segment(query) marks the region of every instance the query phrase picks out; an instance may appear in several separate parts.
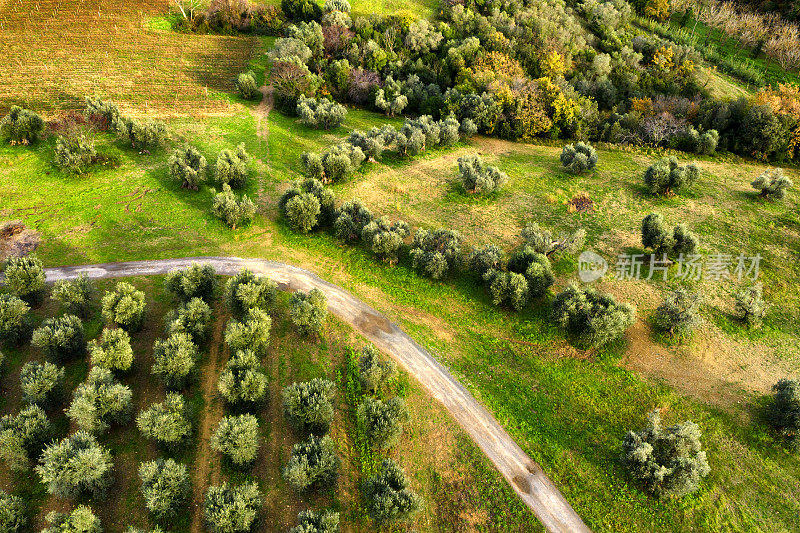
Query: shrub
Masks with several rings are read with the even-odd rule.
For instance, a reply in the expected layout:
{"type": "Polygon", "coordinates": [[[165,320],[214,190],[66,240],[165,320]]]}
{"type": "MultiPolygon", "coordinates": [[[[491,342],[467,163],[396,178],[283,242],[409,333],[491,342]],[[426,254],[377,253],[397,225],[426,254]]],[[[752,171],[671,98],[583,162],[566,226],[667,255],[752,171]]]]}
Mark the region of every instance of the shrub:
{"type": "MultiPolygon", "coordinates": [[[[290,530],[289,533],[339,533],[340,529],[339,520],[340,522],[339,513],[330,511],[321,511],[317,512],[309,510],[305,510],[298,513],[298,525],[290,530]]],[[[341,2],[347,0],[337,0],[341,2]]]]}
{"type": "Polygon", "coordinates": [[[759,324],[765,315],[768,306],[763,298],[763,286],[760,282],[743,288],[734,293],[735,307],[737,312],[742,318],[746,322],[751,325],[759,324]]]}
{"type": "Polygon", "coordinates": [[[255,353],[250,349],[235,352],[226,364],[225,368],[219,376],[218,389],[227,403],[233,406],[246,406],[250,407],[256,405],[265,399],[267,392],[268,379],[255,353]]]}
{"type": "Polygon", "coordinates": [[[105,328],[102,332],[100,338],[88,344],[90,358],[92,365],[113,371],[126,372],[131,368],[134,357],[130,342],[130,337],[127,332],[119,328],[111,329],[105,328]]]}
{"type": "Polygon", "coordinates": [[[303,165],[304,173],[308,178],[322,180],[324,179],[324,168],[322,164],[322,159],[319,154],[312,152],[305,152],[301,154],[301,164],[303,165]]]}
{"type": "Polygon", "coordinates": [[[397,368],[393,361],[383,359],[377,349],[371,345],[366,345],[362,350],[358,361],[359,377],[362,387],[368,392],[376,392],[386,387],[387,384],[394,380],[397,375],[397,368]]]}
{"type": "Polygon", "coordinates": [[[678,161],[673,157],[661,159],[650,165],[644,174],[644,182],[651,194],[671,194],[688,187],[692,186],[699,178],[700,170],[695,164],[679,165],[678,161]]]}
{"type": "Polygon", "coordinates": [[[253,350],[257,355],[262,355],[269,344],[270,336],[270,331],[272,323],[271,318],[265,311],[257,308],[253,308],[246,315],[243,322],[232,320],[228,322],[225,332],[225,341],[232,352],[248,349],[253,350]]]}
{"type": "Polygon", "coordinates": [[[360,148],[352,145],[346,142],[343,142],[328,149],[322,156],[321,160],[324,172],[325,180],[329,182],[335,182],[343,180],[350,176],[362,164],[366,157],[360,148]]]}
{"type": "Polygon", "coordinates": [[[137,416],[136,423],[139,430],[146,438],[154,440],[159,444],[170,449],[174,449],[183,445],[189,440],[192,430],[187,406],[182,394],[168,392],[163,402],[155,404],[144,410],[137,416]]]}
{"type": "Polygon", "coordinates": [[[796,444],[797,440],[800,435],[800,381],[787,379],[781,379],[772,388],[774,395],[773,399],[768,408],[768,416],[771,423],[779,432],[783,436],[792,444],[796,444]]]}
{"type": "Polygon", "coordinates": [[[281,8],[287,19],[294,21],[319,21],[322,16],[322,10],[318,4],[312,0],[281,0],[281,8]]]}
{"type": "Polygon", "coordinates": [[[42,530],[41,533],[102,533],[103,531],[100,519],[96,516],[90,508],[84,505],[80,505],[69,513],[65,513],[54,511],[47,514],[46,519],[50,526],[42,530]]]}
{"type": "Polygon", "coordinates": [[[47,357],[56,362],[62,362],[84,354],[86,346],[82,321],[75,315],[64,315],[63,316],[47,319],[33,332],[31,344],[39,348],[47,357]]]}
{"type": "Polygon", "coordinates": [[[408,99],[406,95],[398,93],[391,93],[387,90],[381,88],[376,91],[375,100],[375,106],[379,109],[383,110],[386,115],[392,117],[401,114],[408,104],[408,99]]]}
{"type": "Polygon", "coordinates": [[[277,286],[275,282],[264,276],[258,276],[245,267],[238,273],[230,278],[226,285],[226,294],[229,307],[234,315],[241,317],[253,309],[268,310],[274,303],[277,297],[277,286]]]}
{"type": "Polygon", "coordinates": [[[375,161],[381,156],[387,143],[387,139],[379,128],[374,127],[366,134],[360,130],[352,130],[347,140],[348,143],[361,149],[366,158],[375,161]]]}
{"type": "Polygon", "coordinates": [[[113,291],[106,291],[102,299],[102,315],[107,324],[114,324],[130,332],[136,331],[140,329],[143,322],[145,306],[145,296],[143,292],[136,290],[134,286],[126,282],[118,282],[113,291]]]}
{"type": "Polygon", "coordinates": [[[98,443],[95,437],[86,431],[77,431],[70,436],[47,446],[43,451],[36,470],[49,493],[60,498],[73,499],[83,496],[90,496],[96,499],[103,499],[112,481],[113,464],[111,454],[108,449],[98,443]]]}
{"type": "Polygon", "coordinates": [[[105,101],[99,98],[87,97],[85,99],[86,107],[84,116],[101,130],[107,130],[112,127],[115,122],[119,120],[121,113],[118,106],[114,103],[105,101]]]}
{"type": "Polygon", "coordinates": [[[552,319],[580,342],[586,344],[594,346],[601,346],[622,336],[627,329],[633,323],[635,316],[635,309],[628,304],[620,304],[610,295],[600,293],[590,288],[580,288],[574,285],[569,285],[564,291],[557,295],[553,303],[552,312],[552,319]]]}
{"type": "Polygon", "coordinates": [[[315,288],[307,293],[300,291],[295,292],[292,296],[291,301],[290,318],[292,322],[298,329],[302,335],[321,334],[328,314],[327,303],[327,299],[322,291],[315,288]]]}
{"type": "Polygon", "coordinates": [[[257,418],[249,413],[244,415],[227,416],[222,418],[215,432],[211,438],[211,447],[222,454],[237,467],[244,468],[253,464],[257,456],[259,445],[259,427],[257,418]]]}
{"type": "Polygon", "coordinates": [[[377,525],[390,524],[410,519],[419,511],[422,505],[422,501],[420,497],[408,488],[408,480],[402,469],[391,459],[384,459],[381,464],[379,472],[364,483],[364,492],[367,502],[367,511],[377,525]]]}
{"type": "Polygon", "coordinates": [[[210,306],[203,299],[195,297],[179,307],[175,312],[168,314],[167,334],[171,336],[176,333],[185,333],[190,335],[193,342],[198,345],[203,343],[207,337],[211,323],[212,313],[210,306]]]}
{"type": "Polygon", "coordinates": [[[5,280],[6,284],[13,294],[29,302],[38,302],[46,289],[46,279],[42,262],[34,256],[26,256],[24,257],[11,257],[7,260],[4,272],[5,280]]]}
{"type": "Polygon", "coordinates": [[[487,244],[473,250],[468,257],[467,261],[468,269],[482,279],[485,274],[491,270],[502,270],[504,263],[504,254],[501,248],[493,244],[487,244]]]}
{"type": "Polygon", "coordinates": [[[144,462],[139,465],[138,473],[141,481],[141,492],[147,509],[158,520],[170,519],[176,516],[188,503],[191,487],[190,477],[186,466],[170,458],[166,459],[159,458],[152,461],[144,462]]]}
{"type": "Polygon", "coordinates": [[[372,445],[381,448],[390,448],[396,445],[403,431],[403,426],[408,419],[408,413],[405,403],[402,398],[393,398],[385,402],[368,396],[364,398],[357,411],[357,421],[365,430],[367,437],[372,445]]]}
{"type": "Polygon", "coordinates": [[[524,276],[528,284],[528,290],[531,297],[537,298],[543,296],[553,284],[555,280],[552,270],[551,264],[547,256],[537,251],[528,245],[525,245],[512,255],[509,261],[508,266],[509,271],[524,276]]]}
{"type": "Polygon", "coordinates": [[[97,160],[97,152],[93,143],[84,132],[67,135],[59,135],[54,148],[55,158],[55,164],[59,167],[70,172],[79,174],[84,172],[93,163],[97,160]]]}
{"type": "Polygon", "coordinates": [[[713,154],[716,150],[719,142],[720,136],[717,130],[711,129],[702,134],[699,139],[696,150],[698,154],[708,155],[713,154]]]}
{"type": "Polygon", "coordinates": [[[217,158],[215,166],[215,179],[221,185],[228,185],[232,188],[239,189],[246,185],[249,173],[248,168],[249,156],[245,149],[244,143],[240,143],[235,152],[229,149],[225,149],[221,151],[217,158]]]}
{"type": "Polygon", "coordinates": [[[170,170],[170,174],[173,179],[181,183],[181,187],[197,191],[201,183],[206,180],[207,162],[205,158],[198,150],[190,146],[180,149],[176,149],[170,157],[168,162],[170,170]]]}
{"type": "Polygon", "coordinates": [[[595,149],[591,145],[581,142],[574,144],[569,144],[563,147],[560,159],[562,166],[572,173],[582,173],[588,170],[594,169],[596,165],[598,157],[595,149]]]}
{"type": "MultiPolygon", "coordinates": [[[[28,523],[28,518],[25,503],[23,499],[17,496],[9,494],[0,489],[0,530],[10,533],[21,533],[26,530],[28,523]]],[[[337,520],[336,524],[338,527],[338,513],[336,516],[337,520]]]]}
{"type": "Polygon", "coordinates": [[[649,422],[646,428],[638,432],[629,431],[623,441],[623,463],[630,475],[644,486],[646,490],[658,496],[665,495],[682,496],[698,489],[700,482],[710,471],[705,452],[701,448],[701,434],[697,424],[690,421],[666,428],[661,427],[660,413],[656,410],[649,414],[649,422]]]}
{"type": "Polygon", "coordinates": [[[784,199],[787,190],[793,187],[791,179],[785,176],[780,168],[766,170],[750,184],[752,187],[760,192],[759,197],[774,200],[784,199]]]}
{"type": "Polygon", "coordinates": [[[256,207],[254,203],[245,195],[238,197],[233,193],[231,188],[228,184],[224,184],[222,188],[222,192],[218,193],[212,189],[213,198],[212,203],[212,214],[223,221],[227,225],[233,229],[249,225],[255,215],[256,207]]]}
{"type": "Polygon", "coordinates": [[[297,103],[296,112],[303,124],[309,127],[316,128],[322,128],[328,130],[338,127],[345,119],[347,111],[344,106],[326,98],[307,98],[301,95],[297,103]]]}
{"type": "Polygon", "coordinates": [[[460,253],[461,237],[459,233],[455,231],[442,229],[431,231],[419,228],[414,236],[411,246],[410,254],[413,268],[425,275],[434,279],[440,279],[446,276],[448,272],[455,268],[461,258],[460,253]]]}
{"type": "Polygon", "coordinates": [[[19,341],[28,329],[29,305],[16,296],[7,294],[0,294],[0,339],[7,344],[13,344],[19,341]]]}
{"type": "Polygon", "coordinates": [[[163,122],[152,120],[142,120],[121,116],[114,122],[113,127],[119,136],[130,142],[133,148],[145,150],[157,147],[165,143],[168,134],[166,126],[163,122]]]}
{"type": "Polygon", "coordinates": [[[387,218],[383,217],[382,218],[373,220],[363,227],[361,237],[370,250],[384,260],[392,264],[396,263],[398,259],[398,253],[405,239],[410,233],[410,229],[408,224],[401,220],[390,223],[387,218]]]}
{"type": "Polygon", "coordinates": [[[310,435],[308,440],[294,445],[289,462],[284,466],[282,474],[287,483],[299,492],[334,486],[337,479],[340,460],[336,454],[334,441],[328,435],[321,437],[310,435]]]}
{"type": "Polygon", "coordinates": [[[643,247],[653,249],[655,253],[671,255],[677,254],[690,255],[696,250],[698,243],[697,237],[693,234],[682,224],[676,225],[671,234],[664,226],[664,221],[661,214],[651,213],[643,219],[641,229],[643,247]]]}
{"type": "Polygon", "coordinates": [[[494,270],[490,270],[483,276],[486,282],[494,305],[498,305],[507,304],[516,310],[521,310],[527,304],[529,296],[529,289],[527,280],[523,275],[513,272],[506,272],[494,270]]]}
{"type": "Polygon", "coordinates": [[[307,178],[300,181],[295,181],[289,189],[282,195],[278,205],[281,212],[291,227],[297,231],[306,233],[318,227],[328,227],[333,224],[335,213],[335,195],[331,190],[323,186],[322,182],[314,178],[307,178]],[[293,203],[299,196],[301,199],[293,203]],[[316,203],[311,198],[316,199],[316,203]]]}
{"type": "Polygon", "coordinates": [[[94,288],[93,283],[86,274],[82,274],[79,278],[71,281],[65,280],[60,280],[55,283],[52,290],[51,297],[69,312],[82,317],[86,317],[91,306],[94,294],[94,288]]]}
{"type": "Polygon", "coordinates": [[[95,434],[104,433],[112,423],[125,423],[130,417],[132,406],[132,392],[129,387],[118,382],[110,371],[104,368],[94,367],[90,371],[86,380],[77,387],[73,394],[73,401],[65,413],[79,429],[95,434]]]}
{"type": "Polygon", "coordinates": [[[184,388],[195,371],[198,358],[197,348],[189,334],[185,333],[173,333],[166,340],[160,339],[155,341],[153,351],[154,362],[152,366],[152,374],[157,375],[167,388],[175,390],[184,388]]]}
{"type": "Polygon", "coordinates": [[[250,100],[255,99],[261,96],[256,79],[255,73],[251,70],[246,72],[241,73],[237,76],[235,85],[238,93],[244,98],[250,100]]]}
{"type": "Polygon", "coordinates": [[[284,413],[287,419],[298,431],[309,432],[320,435],[327,432],[333,419],[334,409],[331,402],[335,395],[335,384],[327,379],[315,378],[310,381],[292,384],[285,387],[282,391],[284,413]]]}
{"type": "Polygon", "coordinates": [[[24,364],[20,372],[20,383],[23,401],[29,404],[39,406],[46,409],[52,408],[61,401],[64,390],[64,368],[59,367],[52,363],[48,362],[41,363],[28,361],[24,364]]]}
{"type": "Polygon", "coordinates": [[[654,320],[657,327],[672,334],[683,336],[690,334],[701,321],[699,310],[702,300],[702,295],[698,292],[690,292],[683,288],[678,288],[666,296],[664,301],[655,311],[654,320]]]}
{"type": "Polygon", "coordinates": [[[187,302],[194,298],[201,298],[208,302],[213,300],[216,283],[216,273],[214,268],[209,264],[204,264],[192,263],[190,267],[182,270],[171,271],[166,275],[164,283],[165,288],[181,302],[187,302]]]}
{"type": "Polygon", "coordinates": [[[364,229],[373,219],[373,215],[360,199],[356,198],[344,203],[336,212],[334,223],[334,230],[336,237],[347,242],[357,240],[361,238],[364,229]]]}
{"type": "Polygon", "coordinates": [[[583,246],[585,239],[585,230],[580,228],[571,233],[565,232],[555,237],[551,231],[540,228],[538,224],[534,223],[530,223],[525,226],[521,232],[521,236],[527,245],[536,252],[550,257],[560,253],[573,254],[583,246]]]}
{"type": "Polygon", "coordinates": [[[30,144],[38,141],[41,137],[45,126],[44,121],[39,115],[32,111],[15,105],[11,107],[10,111],[0,122],[0,137],[7,139],[12,143],[30,144]]]}
{"type": "Polygon", "coordinates": [[[36,405],[30,405],[22,409],[15,415],[7,414],[0,419],[0,457],[10,469],[21,471],[29,469],[44,445],[53,435],[55,429],[42,408],[36,405]]]}
{"type": "Polygon", "coordinates": [[[249,482],[236,486],[231,486],[224,482],[218,486],[211,486],[207,489],[204,505],[204,515],[208,528],[214,533],[244,533],[249,532],[254,524],[263,505],[263,497],[258,489],[258,485],[254,482],[249,482]]]}

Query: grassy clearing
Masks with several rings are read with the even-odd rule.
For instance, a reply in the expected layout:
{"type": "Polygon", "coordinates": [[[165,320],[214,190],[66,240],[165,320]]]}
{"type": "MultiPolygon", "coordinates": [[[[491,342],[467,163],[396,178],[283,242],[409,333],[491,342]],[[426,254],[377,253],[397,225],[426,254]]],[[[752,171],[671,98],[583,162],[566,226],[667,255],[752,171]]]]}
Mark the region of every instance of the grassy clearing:
{"type": "MultiPolygon", "coordinates": [[[[349,415],[355,407],[344,393],[348,354],[361,345],[351,328],[331,318],[326,333],[318,342],[299,337],[287,319],[288,295],[281,295],[273,315],[272,344],[264,361],[270,381],[269,403],[258,413],[264,438],[258,460],[250,472],[236,472],[221,464],[220,457],[209,449],[201,434],[203,426],[213,430],[226,409],[216,392],[216,377],[229,356],[220,336],[229,317],[223,303],[216,304],[212,339],[204,349],[198,378],[184,391],[194,412],[195,436],[191,447],[173,456],[188,465],[193,477],[196,504],[201,504],[207,486],[227,479],[236,483],[249,479],[258,481],[265,496],[264,518],[256,531],[284,531],[292,527],[301,509],[327,507],[341,511],[343,528],[350,531],[373,531],[363,508],[359,488],[363,475],[349,415]],[[283,385],[322,376],[336,381],[338,389],[336,416],[332,431],[342,463],[339,489],[323,493],[299,496],[283,481],[280,472],[290,455],[292,445],[300,439],[284,421],[279,393],[283,385]],[[205,386],[209,376],[213,377],[211,390],[205,386]]],[[[437,404],[403,372],[393,393],[405,396],[412,416],[404,440],[391,454],[406,467],[415,488],[427,501],[424,509],[413,525],[423,530],[434,530],[453,509],[459,510],[446,519],[451,531],[462,531],[474,526],[494,530],[515,530],[514,524],[532,522],[532,516],[476,447],[437,404]]],[[[106,503],[89,502],[101,517],[105,531],[122,532],[130,525],[151,526],[139,492],[138,463],[160,456],[160,452],[131,425],[115,428],[99,440],[111,449],[115,463],[115,484],[106,503]]],[[[164,390],[150,374],[152,342],[163,334],[164,316],[174,304],[162,288],[162,276],[129,280],[147,293],[147,316],[143,330],[131,336],[136,360],[133,372],[122,380],[133,389],[135,413],[155,402],[163,400],[164,390]]],[[[69,503],[49,497],[35,476],[10,473],[3,464],[0,468],[0,487],[24,496],[34,511],[37,530],[44,525],[44,517],[50,509],[70,509],[69,503]]],[[[19,409],[18,379],[20,367],[28,360],[40,360],[40,355],[28,346],[6,350],[10,360],[0,381],[5,392],[2,415],[19,409]]],[[[71,362],[67,369],[67,390],[71,392],[85,377],[89,367],[85,360],[71,362]]],[[[193,521],[192,505],[169,525],[175,531],[200,531],[201,522],[193,521]]],[[[87,339],[97,337],[102,326],[97,308],[86,322],[87,339]]],[[[35,311],[36,323],[59,312],[49,300],[35,311]]],[[[71,428],[62,411],[51,412],[63,436],[71,428]]],[[[113,285],[113,281],[98,282],[100,291],[113,285]]]]}
{"type": "Polygon", "coordinates": [[[0,5],[0,55],[6,62],[5,74],[0,81],[0,113],[5,113],[12,104],[24,105],[46,113],[61,109],[75,109],[81,106],[85,95],[98,95],[118,101],[125,112],[138,115],[167,116],[195,116],[228,114],[231,109],[230,99],[225,93],[233,90],[233,78],[247,66],[256,39],[249,37],[183,35],[158,29],[145,24],[146,18],[165,13],[169,6],[167,0],[148,0],[137,2],[37,0],[10,0],[0,5]]]}

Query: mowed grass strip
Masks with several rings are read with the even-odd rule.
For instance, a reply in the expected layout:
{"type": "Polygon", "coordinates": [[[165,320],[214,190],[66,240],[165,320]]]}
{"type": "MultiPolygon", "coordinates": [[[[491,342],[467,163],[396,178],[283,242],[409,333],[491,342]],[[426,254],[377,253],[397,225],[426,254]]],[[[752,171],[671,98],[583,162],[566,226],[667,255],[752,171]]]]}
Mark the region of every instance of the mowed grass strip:
{"type": "Polygon", "coordinates": [[[192,35],[147,29],[147,19],[167,13],[170,4],[165,0],[146,0],[139,2],[117,2],[109,0],[10,0],[0,6],[0,55],[4,74],[0,80],[0,113],[5,113],[11,105],[18,104],[48,113],[61,109],[81,108],[85,95],[98,95],[118,102],[125,113],[160,117],[217,115],[229,113],[233,103],[222,92],[233,90],[235,76],[247,66],[257,40],[251,37],[192,35]]]}

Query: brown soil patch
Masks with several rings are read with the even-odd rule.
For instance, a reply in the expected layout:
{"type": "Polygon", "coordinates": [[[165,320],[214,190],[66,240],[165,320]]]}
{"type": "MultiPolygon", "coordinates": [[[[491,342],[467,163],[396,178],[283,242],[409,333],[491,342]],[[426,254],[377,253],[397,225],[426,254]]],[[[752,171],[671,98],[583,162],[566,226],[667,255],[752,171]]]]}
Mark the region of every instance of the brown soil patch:
{"type": "Polygon", "coordinates": [[[35,251],[41,240],[40,234],[34,230],[27,227],[19,220],[5,222],[0,224],[0,261],[10,257],[25,256],[35,251]]]}
{"type": "Polygon", "coordinates": [[[594,201],[585,193],[581,193],[571,199],[568,203],[568,212],[572,213],[576,212],[585,213],[590,213],[594,212],[594,201]]]}

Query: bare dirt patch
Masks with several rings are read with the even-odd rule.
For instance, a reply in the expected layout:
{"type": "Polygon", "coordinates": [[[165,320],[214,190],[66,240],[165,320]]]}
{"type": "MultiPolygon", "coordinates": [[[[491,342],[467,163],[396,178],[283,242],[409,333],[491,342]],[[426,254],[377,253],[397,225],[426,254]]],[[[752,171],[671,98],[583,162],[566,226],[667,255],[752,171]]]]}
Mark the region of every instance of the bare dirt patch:
{"type": "Polygon", "coordinates": [[[0,223],[0,261],[10,257],[25,256],[35,251],[41,240],[40,234],[36,231],[27,227],[19,220],[0,223]]]}

